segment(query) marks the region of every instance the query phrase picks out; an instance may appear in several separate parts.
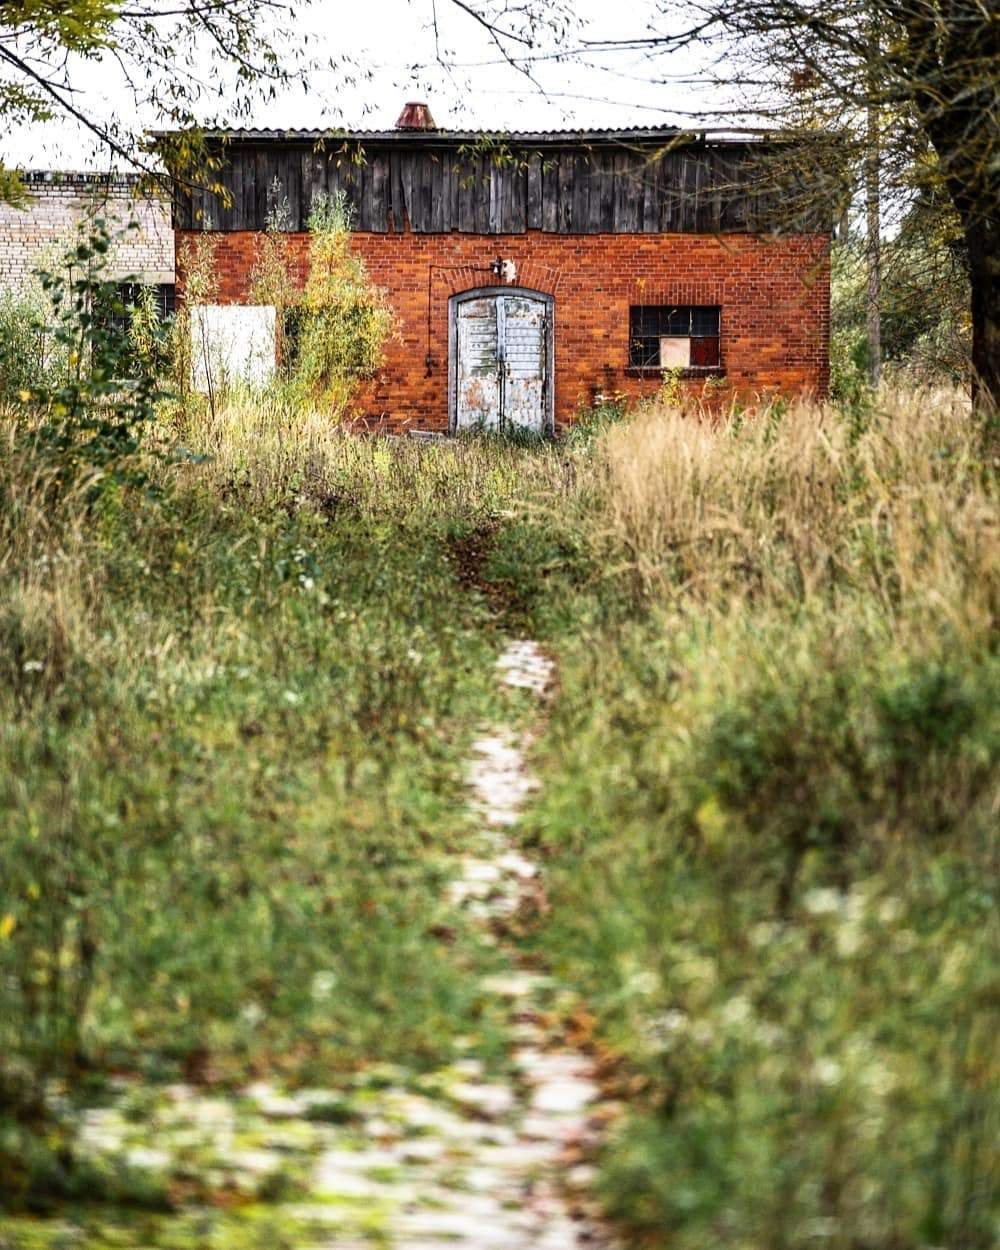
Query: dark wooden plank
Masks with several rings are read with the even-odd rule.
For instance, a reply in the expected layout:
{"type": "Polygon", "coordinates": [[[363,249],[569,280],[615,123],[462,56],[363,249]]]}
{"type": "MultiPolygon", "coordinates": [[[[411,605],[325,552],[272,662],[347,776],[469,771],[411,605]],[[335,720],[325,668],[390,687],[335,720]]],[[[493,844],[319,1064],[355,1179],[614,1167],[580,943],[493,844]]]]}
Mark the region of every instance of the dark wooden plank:
{"type": "Polygon", "coordinates": [[[242,193],[242,185],[238,171],[230,157],[225,167],[218,171],[208,171],[198,176],[199,180],[209,183],[216,181],[222,182],[229,191],[232,202],[228,208],[223,208],[221,195],[207,190],[203,185],[192,188],[191,204],[192,224],[194,229],[205,230],[210,228],[223,229],[236,229],[235,223],[242,193]]]}
{"type": "Polygon", "coordinates": [[[703,153],[698,153],[695,159],[695,193],[696,197],[695,212],[695,227],[698,233],[709,233],[713,230],[712,217],[712,200],[709,188],[710,176],[706,158],[703,153]]]}
{"type": "Polygon", "coordinates": [[[706,200],[710,232],[718,232],[721,228],[724,176],[719,149],[705,152],[705,178],[704,193],[706,200]]]}
{"type": "Polygon", "coordinates": [[[575,226],[573,218],[573,195],[575,179],[575,156],[572,150],[558,153],[558,223],[557,228],[560,233],[571,233],[575,226]]]}
{"type": "Polygon", "coordinates": [[[358,193],[358,209],[354,227],[359,230],[371,231],[371,216],[372,175],[370,157],[365,154],[360,165],[356,166],[358,193]]]}
{"type": "Polygon", "coordinates": [[[503,184],[501,173],[494,157],[486,157],[485,166],[489,173],[488,209],[486,231],[491,234],[499,234],[501,229],[503,184]]]}
{"type": "Polygon", "coordinates": [[[450,160],[451,170],[451,192],[452,198],[451,227],[454,231],[460,229],[460,223],[462,208],[462,189],[461,184],[463,173],[463,164],[455,153],[450,160]]]}
{"type": "Polygon", "coordinates": [[[451,228],[452,213],[451,206],[450,156],[447,152],[438,154],[438,166],[435,176],[435,192],[436,198],[434,216],[436,232],[448,232],[451,228]]]}
{"type": "Polygon", "coordinates": [[[475,198],[475,211],[476,233],[490,234],[491,202],[493,194],[493,170],[491,158],[484,155],[476,155],[476,180],[477,190],[475,198]]]}
{"type": "MultiPolygon", "coordinates": [[[[220,172],[220,180],[224,179],[230,192],[231,203],[225,211],[227,220],[230,224],[229,228],[238,229],[242,227],[244,208],[244,172],[245,158],[242,153],[230,151],[228,158],[228,165],[224,172],[220,172]]],[[[199,206],[203,215],[210,211],[211,199],[206,192],[201,198],[199,206]]]]}
{"type": "Polygon", "coordinates": [[[590,192],[590,177],[591,169],[589,153],[577,153],[574,162],[573,213],[573,233],[584,234],[589,232],[590,192]]]}
{"type": "Polygon", "coordinates": [[[255,218],[256,204],[256,173],[255,154],[252,149],[247,148],[238,154],[241,177],[241,192],[238,215],[236,213],[237,229],[251,229],[255,218]]]}
{"type": "Polygon", "coordinates": [[[641,171],[643,190],[641,228],[644,233],[656,233],[659,228],[659,202],[660,192],[658,175],[659,169],[654,153],[644,155],[641,171]]]}
{"type": "Polygon", "coordinates": [[[617,173],[620,184],[620,200],[616,206],[616,229],[621,233],[640,233],[641,211],[643,188],[641,172],[641,158],[631,153],[625,153],[617,173]]]}
{"type": "Polygon", "coordinates": [[[542,230],[555,234],[559,229],[559,165],[558,158],[549,152],[543,157],[542,176],[542,230]]]}
{"type": "Polygon", "coordinates": [[[502,189],[500,198],[501,210],[500,224],[502,233],[507,234],[516,232],[514,223],[516,189],[520,176],[518,160],[507,158],[500,167],[502,189]]]}
{"type": "Polygon", "coordinates": [[[657,179],[659,191],[659,204],[658,227],[661,232],[675,232],[677,228],[679,160],[676,151],[668,150],[660,153],[657,159],[657,179]]]}
{"type": "Polygon", "coordinates": [[[614,198],[615,186],[613,154],[605,151],[600,154],[600,230],[605,233],[611,233],[614,229],[614,198]]]}
{"type": "Polygon", "coordinates": [[[302,228],[307,230],[317,191],[324,190],[323,179],[325,164],[323,154],[309,147],[303,154],[301,160],[301,220],[302,228]]]}
{"type": "Polygon", "coordinates": [[[331,200],[339,195],[343,189],[340,164],[340,154],[335,148],[326,150],[323,154],[322,178],[317,190],[321,190],[326,197],[331,200]]]}
{"type": "Polygon", "coordinates": [[[371,160],[370,217],[370,229],[376,232],[384,233],[388,230],[389,156],[384,153],[373,153],[371,160]]]}
{"type": "Polygon", "coordinates": [[[433,228],[433,191],[434,165],[430,153],[425,152],[418,154],[416,168],[419,174],[418,183],[419,187],[418,208],[419,225],[413,227],[423,233],[430,233],[433,228]]]}
{"type": "Polygon", "coordinates": [[[444,181],[447,206],[446,211],[446,229],[450,232],[459,229],[460,201],[460,171],[458,161],[454,153],[447,153],[445,160],[445,176],[444,181]]]}
{"type": "Polygon", "coordinates": [[[430,157],[431,187],[431,208],[430,229],[437,234],[443,232],[445,228],[445,211],[446,211],[443,162],[441,153],[433,153],[430,157]]]}
{"type": "Polygon", "coordinates": [[[615,152],[612,158],[613,196],[613,229],[615,233],[622,233],[626,232],[628,194],[629,196],[628,159],[625,153],[615,152]]]}
{"type": "Polygon", "coordinates": [[[174,230],[189,230],[194,228],[191,222],[191,197],[190,190],[181,186],[180,182],[174,182],[171,187],[171,225],[174,230]]]}
{"type": "Polygon", "coordinates": [[[413,221],[415,208],[414,203],[414,166],[415,158],[413,152],[402,152],[400,156],[400,177],[402,192],[402,206],[406,228],[414,229],[413,221]]]}
{"type": "Polygon", "coordinates": [[[288,229],[292,231],[302,230],[301,213],[301,172],[300,149],[290,148],[279,153],[279,176],[282,186],[282,195],[287,204],[286,216],[288,229]]]}
{"type": "Polygon", "coordinates": [[[341,176],[353,228],[360,228],[364,191],[364,165],[359,158],[359,150],[351,144],[344,153],[341,162],[341,176]]]}
{"type": "Polygon", "coordinates": [[[695,158],[693,153],[689,150],[684,152],[681,164],[679,215],[679,229],[684,232],[692,232],[696,230],[697,174],[695,158]]]}
{"type": "Polygon", "coordinates": [[[512,193],[511,204],[510,228],[512,233],[521,234],[527,230],[527,187],[528,169],[526,159],[519,153],[515,163],[511,189],[512,193]]]}
{"type": "Polygon", "coordinates": [[[266,223],[268,202],[269,163],[266,151],[258,148],[254,154],[254,194],[248,229],[263,229],[266,223]]]}
{"type": "Polygon", "coordinates": [[[399,151],[391,149],[388,154],[387,215],[391,216],[392,228],[395,233],[401,232],[403,228],[403,195],[401,175],[401,160],[399,151]]]}
{"type": "Polygon", "coordinates": [[[457,169],[456,179],[458,186],[458,228],[463,233],[474,233],[476,228],[476,204],[478,196],[475,162],[469,154],[462,154],[456,161],[457,169]]]}
{"type": "Polygon", "coordinates": [[[543,190],[542,157],[540,153],[532,152],[528,158],[526,176],[526,216],[525,223],[526,229],[541,229],[543,224],[543,211],[542,204],[543,190]]]}

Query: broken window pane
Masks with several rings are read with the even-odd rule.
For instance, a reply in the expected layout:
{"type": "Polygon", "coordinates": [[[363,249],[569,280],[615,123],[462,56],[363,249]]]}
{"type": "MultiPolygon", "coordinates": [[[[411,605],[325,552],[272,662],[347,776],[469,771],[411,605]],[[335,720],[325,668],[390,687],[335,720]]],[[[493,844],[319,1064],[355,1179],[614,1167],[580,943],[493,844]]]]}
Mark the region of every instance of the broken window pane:
{"type": "Polygon", "coordinates": [[[636,305],[630,308],[629,364],[633,367],[674,368],[718,368],[721,364],[720,326],[721,309],[717,306],[636,305]]]}

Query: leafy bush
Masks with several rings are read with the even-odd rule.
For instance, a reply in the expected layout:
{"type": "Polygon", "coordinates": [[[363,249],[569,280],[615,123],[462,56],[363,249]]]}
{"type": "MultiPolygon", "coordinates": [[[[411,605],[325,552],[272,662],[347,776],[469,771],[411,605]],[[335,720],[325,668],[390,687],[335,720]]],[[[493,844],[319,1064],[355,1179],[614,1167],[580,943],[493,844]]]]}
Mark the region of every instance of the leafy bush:
{"type": "Polygon", "coordinates": [[[314,201],[309,220],[310,240],[309,271],[298,308],[295,330],[295,350],[292,374],[298,392],[338,414],[345,412],[360,380],[372,377],[381,365],[384,345],[392,331],[393,319],[385,294],[371,283],[364,260],[351,252],[350,213],[342,193],[331,199],[319,197],[314,201]]]}
{"type": "Polygon", "coordinates": [[[59,367],[40,370],[17,398],[34,413],[28,438],[35,455],[56,471],[49,485],[65,491],[82,476],[88,476],[91,494],[124,485],[141,485],[146,479],[140,455],[140,433],[153,419],[160,392],[153,361],[134,354],[129,338],[114,326],[126,316],[118,292],[118,279],[108,277],[108,256],[113,238],[102,220],[94,220],[57,269],[40,272],[37,279],[50,305],[43,321],[42,341],[51,341],[51,352],[59,367]]]}
{"type": "Polygon", "coordinates": [[[47,319],[50,308],[39,283],[33,281],[24,287],[0,291],[0,401],[17,402],[22,393],[46,381],[51,384],[62,376],[66,367],[66,353],[53,341],[47,319]]]}

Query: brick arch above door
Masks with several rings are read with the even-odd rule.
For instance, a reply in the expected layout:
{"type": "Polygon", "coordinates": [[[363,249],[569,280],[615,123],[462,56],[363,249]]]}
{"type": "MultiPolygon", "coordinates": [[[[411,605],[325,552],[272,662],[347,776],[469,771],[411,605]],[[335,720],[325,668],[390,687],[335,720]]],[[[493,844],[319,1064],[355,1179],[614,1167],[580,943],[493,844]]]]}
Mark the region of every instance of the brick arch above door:
{"type": "MultiPolygon", "coordinates": [[[[449,299],[456,295],[491,284],[490,262],[492,258],[486,257],[482,265],[437,266],[434,275],[437,294],[449,299]]],[[[510,284],[511,288],[524,289],[552,296],[556,295],[562,275],[562,268],[549,265],[535,259],[519,259],[516,248],[502,258],[513,260],[517,270],[516,281],[510,284]]]]}

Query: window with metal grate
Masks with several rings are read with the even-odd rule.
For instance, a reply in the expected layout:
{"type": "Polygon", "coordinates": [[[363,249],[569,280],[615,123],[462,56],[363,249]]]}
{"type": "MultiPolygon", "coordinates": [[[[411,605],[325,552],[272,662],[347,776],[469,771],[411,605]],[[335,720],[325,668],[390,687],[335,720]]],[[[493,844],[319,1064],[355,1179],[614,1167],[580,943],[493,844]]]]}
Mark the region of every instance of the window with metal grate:
{"type": "Polygon", "coordinates": [[[630,307],[629,365],[635,368],[719,368],[721,364],[721,310],[719,306],[638,305],[630,307]]]}

